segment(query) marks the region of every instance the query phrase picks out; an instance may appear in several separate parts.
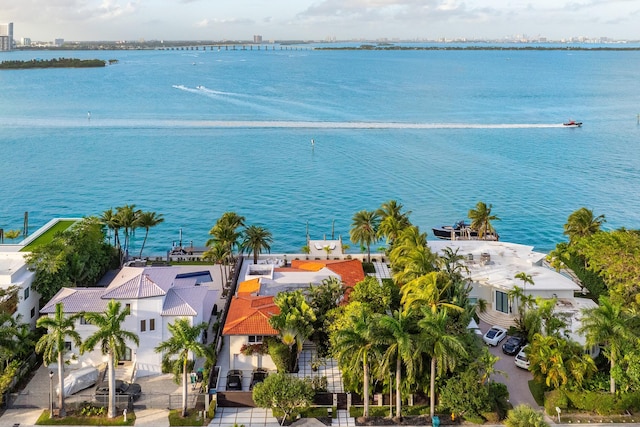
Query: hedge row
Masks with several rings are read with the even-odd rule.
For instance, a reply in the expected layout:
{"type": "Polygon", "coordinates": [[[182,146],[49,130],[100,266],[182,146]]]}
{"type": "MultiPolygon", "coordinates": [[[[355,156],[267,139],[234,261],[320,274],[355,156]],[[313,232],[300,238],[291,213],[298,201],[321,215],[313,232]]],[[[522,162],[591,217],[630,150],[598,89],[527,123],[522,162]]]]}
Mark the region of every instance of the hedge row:
{"type": "Polygon", "coordinates": [[[609,393],[584,391],[580,392],[572,391],[554,390],[545,394],[545,410],[548,415],[556,415],[556,408],[592,412],[599,415],[623,414],[627,411],[631,412],[635,412],[640,409],[640,393],[636,392],[619,395],[614,395],[609,393]]]}

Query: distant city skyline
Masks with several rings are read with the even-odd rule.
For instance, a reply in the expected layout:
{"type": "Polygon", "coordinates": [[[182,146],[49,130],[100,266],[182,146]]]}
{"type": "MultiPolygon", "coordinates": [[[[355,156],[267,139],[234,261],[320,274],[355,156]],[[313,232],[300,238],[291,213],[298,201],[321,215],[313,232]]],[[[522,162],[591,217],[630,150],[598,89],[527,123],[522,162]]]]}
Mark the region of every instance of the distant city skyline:
{"type": "Polygon", "coordinates": [[[541,36],[552,41],[582,36],[592,39],[603,37],[618,40],[640,40],[640,0],[538,0],[526,3],[509,0],[278,0],[271,2],[252,0],[219,0],[215,2],[204,0],[24,0],[18,1],[0,0],[0,23],[14,22],[14,39],[29,38],[34,41],[50,41],[58,37],[70,41],[109,40],[252,40],[254,35],[261,35],[264,40],[316,40],[385,39],[419,40],[430,39],[500,39],[526,35],[530,40],[541,36]]]}

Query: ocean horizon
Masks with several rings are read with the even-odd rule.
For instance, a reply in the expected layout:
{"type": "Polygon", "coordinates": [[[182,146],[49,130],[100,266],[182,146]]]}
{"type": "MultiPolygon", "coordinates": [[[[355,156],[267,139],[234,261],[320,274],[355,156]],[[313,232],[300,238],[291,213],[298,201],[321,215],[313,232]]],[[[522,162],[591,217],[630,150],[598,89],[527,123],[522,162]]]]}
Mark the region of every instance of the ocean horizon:
{"type": "MultiPolygon", "coordinates": [[[[273,253],[298,253],[305,244],[307,226],[312,240],[340,236],[347,242],[352,215],[361,209],[372,210],[394,198],[412,212],[409,218],[433,239],[431,228],[463,220],[479,200],[491,205],[499,219],[494,224],[503,241],[533,245],[545,253],[566,239],[561,232],[569,214],[583,206],[607,217],[606,229],[639,227],[640,201],[636,189],[640,179],[639,83],[635,71],[640,65],[640,51],[403,51],[225,50],[219,51],[21,51],[0,53],[0,60],[63,57],[117,59],[119,63],[94,69],[0,70],[0,201],[0,229],[21,229],[24,211],[28,211],[31,232],[55,217],[82,217],[127,204],[163,214],[166,222],[150,230],[144,256],[164,255],[183,234],[183,243],[203,246],[214,223],[225,211],[234,211],[273,232],[273,253]],[[567,128],[561,124],[571,118],[584,123],[581,128],[567,128]]],[[[131,251],[139,250],[145,232],[138,231],[131,251]]],[[[353,243],[349,252],[360,252],[353,243]]]]}

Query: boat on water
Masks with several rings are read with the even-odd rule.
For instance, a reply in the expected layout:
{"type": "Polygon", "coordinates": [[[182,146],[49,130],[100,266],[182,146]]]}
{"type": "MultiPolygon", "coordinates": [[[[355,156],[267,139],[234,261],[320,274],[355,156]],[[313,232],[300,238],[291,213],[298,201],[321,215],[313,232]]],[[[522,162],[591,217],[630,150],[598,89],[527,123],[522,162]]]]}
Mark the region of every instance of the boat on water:
{"type": "Polygon", "coordinates": [[[563,123],[563,126],[568,127],[580,127],[582,126],[582,122],[577,122],[574,120],[570,120],[568,121],[563,123]]]}
{"type": "MultiPolygon", "coordinates": [[[[449,225],[445,225],[438,227],[433,227],[432,231],[435,237],[444,240],[475,240],[479,239],[478,231],[471,228],[469,224],[464,221],[459,221],[449,227],[449,225]]],[[[491,233],[486,236],[486,240],[496,240],[500,239],[497,233],[491,233]]]]}

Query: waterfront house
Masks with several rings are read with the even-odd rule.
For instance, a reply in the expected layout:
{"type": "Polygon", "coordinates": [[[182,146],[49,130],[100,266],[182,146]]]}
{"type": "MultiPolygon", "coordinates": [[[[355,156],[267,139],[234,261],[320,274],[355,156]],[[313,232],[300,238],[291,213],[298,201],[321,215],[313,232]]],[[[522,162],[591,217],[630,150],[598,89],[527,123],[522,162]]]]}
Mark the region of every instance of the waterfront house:
{"type": "MultiPolygon", "coordinates": [[[[219,290],[215,288],[210,270],[179,267],[125,267],[120,270],[106,288],[63,288],[39,311],[45,315],[54,315],[56,303],[63,303],[64,312],[70,314],[82,312],[103,312],[109,301],[113,299],[130,308],[131,314],[126,318],[123,327],[139,336],[139,346],[129,342],[124,359],[131,371],[131,376],[139,377],[161,373],[161,354],[155,352],[155,347],[171,337],[166,325],[174,323],[177,318],[188,318],[191,325],[209,322],[214,306],[218,302],[219,290]]],[[[78,349],[69,341],[67,358],[71,358],[80,366],[92,365],[96,366],[106,360],[99,348],[80,356],[78,349]]],[[[96,328],[81,318],[75,328],[83,340],[95,332],[96,328]]]]}
{"type": "Polygon", "coordinates": [[[279,309],[273,302],[273,298],[277,293],[307,288],[311,285],[319,285],[325,278],[336,277],[344,283],[347,295],[354,286],[365,277],[361,261],[348,259],[334,260],[319,259],[311,260],[293,260],[290,265],[284,266],[282,259],[260,260],[258,264],[253,264],[250,259],[245,259],[239,277],[236,293],[232,297],[223,329],[224,347],[228,352],[229,364],[228,369],[250,370],[256,368],[275,369],[275,365],[268,354],[255,353],[251,354],[243,354],[242,349],[248,346],[256,346],[262,343],[266,337],[277,336],[278,332],[270,326],[268,321],[271,316],[279,313],[279,309]]]}

